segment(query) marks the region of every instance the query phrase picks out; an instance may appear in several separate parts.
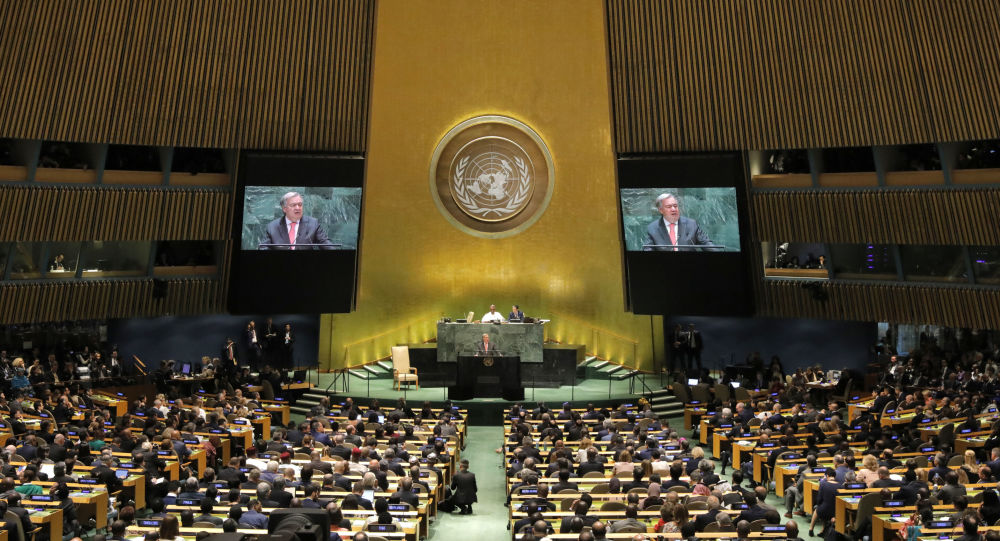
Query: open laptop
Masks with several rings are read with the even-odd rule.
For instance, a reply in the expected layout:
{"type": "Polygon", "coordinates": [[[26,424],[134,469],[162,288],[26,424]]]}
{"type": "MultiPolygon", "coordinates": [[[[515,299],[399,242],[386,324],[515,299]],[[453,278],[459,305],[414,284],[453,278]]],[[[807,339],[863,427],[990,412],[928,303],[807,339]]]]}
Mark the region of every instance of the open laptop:
{"type": "Polygon", "coordinates": [[[190,363],[185,363],[182,365],[182,369],[181,371],[183,375],[190,375],[192,366],[190,363]]]}

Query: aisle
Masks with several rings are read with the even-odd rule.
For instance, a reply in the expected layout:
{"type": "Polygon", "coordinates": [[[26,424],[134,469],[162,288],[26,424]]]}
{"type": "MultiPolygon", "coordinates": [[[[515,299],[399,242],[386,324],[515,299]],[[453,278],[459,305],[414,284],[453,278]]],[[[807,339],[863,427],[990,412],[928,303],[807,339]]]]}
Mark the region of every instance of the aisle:
{"type": "Polygon", "coordinates": [[[470,471],[476,474],[478,489],[478,504],[473,505],[473,515],[461,515],[457,512],[452,514],[440,513],[437,522],[431,526],[429,539],[443,540],[469,539],[474,537],[476,541],[510,541],[510,535],[507,526],[508,509],[503,505],[505,498],[505,484],[504,471],[499,467],[500,458],[494,451],[502,443],[502,426],[470,426],[468,430],[466,449],[462,457],[470,461],[470,471]]]}

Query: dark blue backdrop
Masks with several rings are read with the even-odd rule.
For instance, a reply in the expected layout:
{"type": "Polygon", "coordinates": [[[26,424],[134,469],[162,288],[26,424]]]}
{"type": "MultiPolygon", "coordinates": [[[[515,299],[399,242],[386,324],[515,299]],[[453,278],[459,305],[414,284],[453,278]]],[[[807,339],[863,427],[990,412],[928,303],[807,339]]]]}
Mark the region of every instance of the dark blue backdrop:
{"type": "Polygon", "coordinates": [[[757,351],[765,361],[765,367],[773,355],[778,355],[786,372],[820,363],[825,370],[848,368],[864,374],[869,357],[869,348],[877,341],[877,323],[799,319],[702,317],[668,317],[664,320],[665,336],[669,336],[676,322],[686,326],[690,322],[701,332],[704,344],[702,355],[703,366],[712,369],[721,368],[731,363],[742,364],[750,353],[757,351]]]}
{"type": "MultiPolygon", "coordinates": [[[[157,369],[161,360],[170,359],[185,361],[200,362],[202,356],[218,357],[227,337],[233,338],[241,352],[243,351],[243,331],[251,319],[255,321],[258,332],[262,329],[267,316],[252,316],[209,315],[188,317],[167,317],[144,319],[112,320],[108,324],[108,340],[117,346],[126,360],[137,354],[151,369],[157,369]]],[[[294,365],[315,366],[318,355],[318,315],[272,315],[275,325],[282,326],[286,323],[290,323],[295,334],[294,365]]]]}

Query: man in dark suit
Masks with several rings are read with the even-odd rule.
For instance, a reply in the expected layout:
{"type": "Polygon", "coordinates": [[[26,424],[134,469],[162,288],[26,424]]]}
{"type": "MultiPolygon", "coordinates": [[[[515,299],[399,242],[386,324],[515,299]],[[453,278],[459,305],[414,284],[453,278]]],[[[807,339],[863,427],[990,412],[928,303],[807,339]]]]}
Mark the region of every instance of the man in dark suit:
{"type": "Polygon", "coordinates": [[[746,520],[751,523],[755,521],[755,520],[764,519],[767,512],[767,509],[759,505],[757,495],[754,493],[747,493],[744,498],[744,502],[748,505],[747,509],[743,510],[739,516],[738,521],[746,520]]]}
{"type": "Polygon", "coordinates": [[[705,513],[697,516],[694,522],[696,531],[703,532],[706,526],[717,521],[717,517],[721,510],[721,503],[718,497],[710,494],[707,499],[708,511],[705,513]]]}
{"type": "Polygon", "coordinates": [[[415,509],[419,507],[419,497],[413,490],[413,480],[408,477],[403,477],[399,483],[399,489],[390,496],[390,502],[396,502],[407,503],[414,507],[415,509]]]}
{"type": "Polygon", "coordinates": [[[484,333],[481,340],[476,344],[476,355],[481,356],[485,355],[489,353],[494,353],[498,351],[498,349],[495,343],[490,341],[489,333],[484,333]]]}
{"type": "Polygon", "coordinates": [[[220,358],[222,365],[220,371],[220,375],[224,375],[226,377],[231,377],[237,372],[239,362],[235,343],[232,338],[227,338],[225,343],[221,350],[220,358]]]}
{"type": "Polygon", "coordinates": [[[250,366],[253,371],[260,371],[260,361],[263,355],[262,343],[253,319],[248,324],[244,332],[244,344],[248,353],[250,366]]]}
{"type": "Polygon", "coordinates": [[[472,504],[477,502],[477,487],[475,474],[468,471],[469,465],[468,460],[463,459],[460,464],[460,471],[453,476],[451,485],[453,492],[452,502],[460,509],[461,514],[472,514],[472,504]]]}
{"type": "MultiPolygon", "coordinates": [[[[695,220],[681,216],[679,202],[676,196],[667,193],[659,195],[656,201],[657,209],[663,217],[650,223],[647,227],[647,236],[644,243],[643,251],[694,251],[699,250],[693,246],[701,246],[714,247],[713,242],[700,228],[695,220]]],[[[708,251],[714,250],[710,247],[708,251]]]]}
{"type": "Polygon", "coordinates": [[[283,246],[271,247],[262,247],[262,249],[301,250],[335,249],[319,222],[315,218],[303,215],[303,196],[296,192],[288,192],[280,199],[280,205],[284,216],[269,223],[267,227],[267,236],[264,243],[271,244],[298,244],[321,245],[317,246],[287,247],[283,246]]]}
{"type": "Polygon", "coordinates": [[[508,318],[508,322],[523,322],[525,316],[522,310],[520,310],[519,305],[514,304],[508,318]]]}

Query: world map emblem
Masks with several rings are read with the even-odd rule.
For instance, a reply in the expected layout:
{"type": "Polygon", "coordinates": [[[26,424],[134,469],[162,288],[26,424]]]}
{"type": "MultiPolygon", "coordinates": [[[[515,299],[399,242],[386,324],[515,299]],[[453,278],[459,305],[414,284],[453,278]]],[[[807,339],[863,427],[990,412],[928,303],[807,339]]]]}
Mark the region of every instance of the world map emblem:
{"type": "Polygon", "coordinates": [[[514,119],[500,116],[486,116],[470,119],[452,128],[438,144],[431,165],[431,186],[432,196],[445,218],[458,228],[476,236],[498,238],[518,233],[533,224],[545,210],[552,194],[553,172],[552,160],[541,137],[526,125],[514,119]]]}

